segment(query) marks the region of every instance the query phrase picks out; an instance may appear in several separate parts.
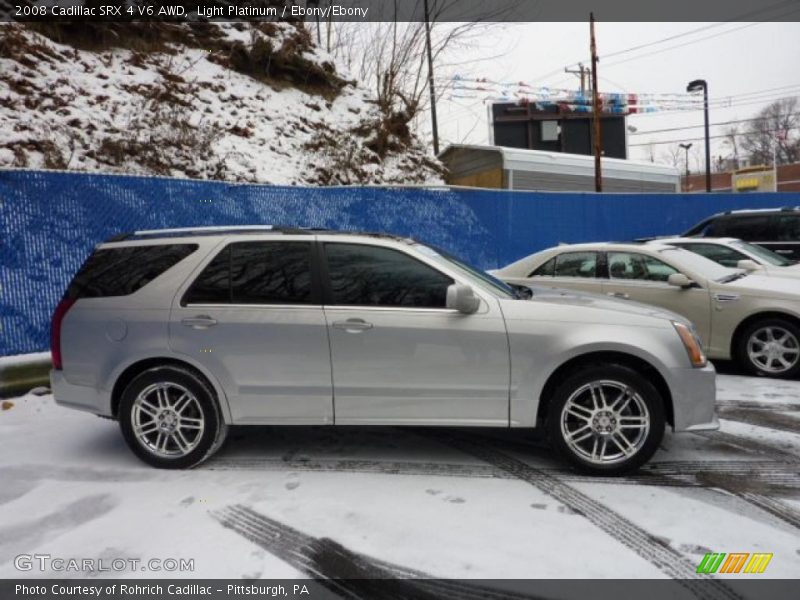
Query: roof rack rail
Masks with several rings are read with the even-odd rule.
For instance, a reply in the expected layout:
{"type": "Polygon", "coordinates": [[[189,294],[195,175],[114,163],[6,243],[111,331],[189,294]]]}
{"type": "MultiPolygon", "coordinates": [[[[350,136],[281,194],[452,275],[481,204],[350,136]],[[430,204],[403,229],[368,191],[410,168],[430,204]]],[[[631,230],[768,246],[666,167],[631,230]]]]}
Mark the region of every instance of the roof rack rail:
{"type": "Polygon", "coordinates": [[[227,226],[207,226],[149,230],[137,230],[132,235],[141,236],[166,234],[185,233],[216,232],[235,231],[280,231],[281,229],[277,228],[273,225],[231,225],[227,226]]]}

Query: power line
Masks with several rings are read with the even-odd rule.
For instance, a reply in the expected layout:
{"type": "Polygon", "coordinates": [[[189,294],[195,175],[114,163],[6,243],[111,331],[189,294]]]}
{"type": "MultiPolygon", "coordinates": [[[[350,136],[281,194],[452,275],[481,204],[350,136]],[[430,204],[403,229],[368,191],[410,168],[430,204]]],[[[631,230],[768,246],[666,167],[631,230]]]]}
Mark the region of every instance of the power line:
{"type": "MultiPolygon", "coordinates": [[[[684,138],[671,140],[657,141],[652,141],[644,143],[629,144],[629,147],[637,147],[678,143],[685,142],[704,141],[706,137],[699,137],[697,138],[684,138]]],[[[771,129],[757,132],[758,134],[771,133],[776,133],[780,131],[784,131],[784,129],[771,129]]],[[[721,135],[717,135],[709,136],[709,139],[714,139],[729,138],[732,136],[723,134],[721,135]]],[[[735,134],[737,137],[750,134],[747,131],[735,134]]]]}
{"type": "MultiPolygon", "coordinates": [[[[692,125],[686,126],[644,131],[638,131],[630,133],[631,136],[652,134],[685,130],[686,129],[701,128],[705,126],[702,124],[698,125],[692,125]]],[[[711,127],[744,123],[766,120],[772,119],[770,117],[756,117],[754,118],[733,120],[709,124],[711,127]]],[[[800,112],[796,112],[794,113],[789,113],[781,116],[789,117],[790,116],[800,116],[800,112]]]]}

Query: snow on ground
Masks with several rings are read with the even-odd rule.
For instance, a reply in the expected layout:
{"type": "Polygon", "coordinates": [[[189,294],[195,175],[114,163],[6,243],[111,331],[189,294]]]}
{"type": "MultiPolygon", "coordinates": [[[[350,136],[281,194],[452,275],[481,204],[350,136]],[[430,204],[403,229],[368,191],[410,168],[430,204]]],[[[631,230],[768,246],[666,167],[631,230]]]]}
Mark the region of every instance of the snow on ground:
{"type": "MultiPolygon", "coordinates": [[[[589,478],[566,469],[541,442],[525,432],[366,428],[235,428],[219,455],[198,469],[182,472],[158,471],[141,464],[125,447],[116,423],[56,406],[50,396],[23,395],[0,418],[0,577],[15,577],[14,555],[45,552],[60,557],[195,559],[195,577],[288,578],[307,576],[309,560],[320,573],[333,575],[343,557],[361,556],[368,575],[468,578],[691,578],[705,552],[770,552],[775,555],[762,577],[796,578],[800,567],[800,383],[720,375],[718,403],[723,427],[716,433],[668,435],[654,460],[637,474],[618,479],[589,478]]],[[[175,576],[171,573],[104,573],[104,577],[175,576]]]]}
{"type": "MultiPolygon", "coordinates": [[[[283,81],[261,81],[225,66],[224,51],[173,42],[165,43],[162,51],[141,52],[124,49],[90,51],[55,42],[21,25],[0,23],[0,167],[48,168],[239,181],[287,185],[346,184],[359,183],[442,184],[436,165],[418,140],[398,143],[382,158],[366,147],[380,113],[365,89],[353,83],[346,84],[337,95],[301,89],[283,81]]],[[[291,25],[275,23],[270,37],[242,23],[215,24],[221,39],[249,45],[260,38],[278,49],[298,33],[291,25]]],[[[330,68],[332,56],[314,47],[301,54],[309,62],[330,68]]]]}

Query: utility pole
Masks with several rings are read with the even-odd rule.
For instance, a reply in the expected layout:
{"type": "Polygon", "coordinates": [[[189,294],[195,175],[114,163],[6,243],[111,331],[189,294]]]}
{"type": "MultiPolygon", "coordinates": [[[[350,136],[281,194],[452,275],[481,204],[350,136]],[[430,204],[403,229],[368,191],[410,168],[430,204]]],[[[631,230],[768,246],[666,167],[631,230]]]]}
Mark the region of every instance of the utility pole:
{"type": "Polygon", "coordinates": [[[434,83],[434,72],[431,41],[428,0],[425,0],[424,3],[427,57],[429,72],[429,86],[431,105],[432,131],[433,138],[434,154],[439,155],[439,149],[438,128],[436,106],[436,99],[434,83]]]}
{"type": "Polygon", "coordinates": [[[581,94],[585,96],[586,90],[586,72],[587,70],[582,63],[578,63],[578,70],[572,70],[565,67],[565,72],[567,73],[574,74],[579,77],[580,81],[580,86],[581,94]]]}
{"type": "Polygon", "coordinates": [[[600,102],[598,90],[598,82],[597,67],[598,59],[596,47],[595,30],[595,22],[593,12],[590,12],[590,33],[591,43],[590,43],[592,67],[593,119],[593,137],[595,164],[595,188],[596,192],[602,192],[602,178],[601,155],[602,151],[601,138],[600,107],[600,102]]]}
{"type": "Polygon", "coordinates": [[[689,151],[693,144],[691,143],[680,143],[679,147],[685,150],[685,180],[684,191],[688,191],[689,185],[689,178],[690,174],[689,163],[689,151]]]}

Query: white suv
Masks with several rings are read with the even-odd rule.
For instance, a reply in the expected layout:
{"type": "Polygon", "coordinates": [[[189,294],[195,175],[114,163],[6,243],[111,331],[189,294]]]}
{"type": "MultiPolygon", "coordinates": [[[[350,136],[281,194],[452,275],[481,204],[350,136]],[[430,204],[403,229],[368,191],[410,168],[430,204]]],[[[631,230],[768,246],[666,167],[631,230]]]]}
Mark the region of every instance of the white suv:
{"type": "Polygon", "coordinates": [[[656,451],[667,422],[677,431],[715,429],[715,376],[689,323],[680,316],[650,307],[603,298],[548,291],[520,292],[444,253],[414,241],[393,236],[269,228],[139,231],[99,245],[77,274],[53,316],[52,385],[57,403],[118,419],[129,446],[141,459],[157,467],[178,468],[196,465],[221,445],[228,425],[382,425],[547,428],[552,444],[577,466],[594,473],[617,474],[640,466],[656,451]]]}

